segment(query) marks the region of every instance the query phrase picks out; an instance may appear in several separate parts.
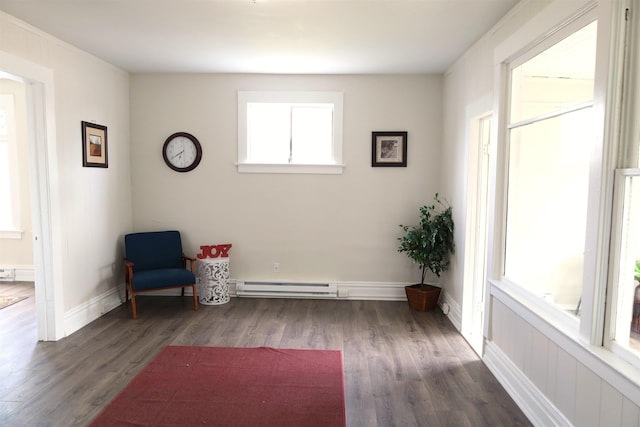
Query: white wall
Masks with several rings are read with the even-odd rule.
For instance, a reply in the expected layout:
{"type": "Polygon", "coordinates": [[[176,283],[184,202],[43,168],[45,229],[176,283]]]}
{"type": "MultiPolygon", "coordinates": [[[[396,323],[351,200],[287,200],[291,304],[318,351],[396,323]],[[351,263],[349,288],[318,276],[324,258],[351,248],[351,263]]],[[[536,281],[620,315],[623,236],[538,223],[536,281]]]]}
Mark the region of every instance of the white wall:
{"type": "Polygon", "coordinates": [[[54,234],[60,237],[59,245],[53,249],[62,259],[59,274],[65,317],[72,311],[81,317],[91,299],[114,291],[116,286],[122,283],[121,261],[122,257],[121,240],[123,234],[131,229],[132,220],[129,155],[129,74],[52,37],[0,11],[0,51],[53,71],[54,91],[46,95],[55,97],[55,141],[47,141],[55,150],[50,158],[56,161],[57,176],[50,191],[60,203],[59,221],[54,223],[54,234]],[[108,126],[108,142],[109,168],[82,168],[81,123],[84,120],[108,126]]]}
{"type": "Polygon", "coordinates": [[[183,231],[186,250],[194,255],[202,244],[231,243],[231,277],[245,280],[292,280],[415,283],[419,272],[404,255],[396,252],[401,225],[417,222],[418,206],[429,202],[439,188],[441,133],[441,76],[323,76],[140,74],[131,77],[133,220],[135,230],[176,229],[183,231]],[[234,164],[237,160],[237,94],[238,90],[279,90],[344,91],[344,160],[346,167],[342,175],[239,174],[234,164]],[[164,164],[161,149],[166,138],[177,130],[192,133],[203,145],[203,159],[196,170],[182,174],[172,171],[164,164]],[[371,168],[371,131],[408,131],[408,166],[404,168],[371,168]],[[280,273],[273,273],[273,262],[280,262],[280,273]]]}
{"type": "Polygon", "coordinates": [[[517,29],[532,16],[552,1],[549,0],[524,0],[513,9],[466,53],[445,73],[444,84],[443,107],[442,191],[449,196],[454,207],[454,219],[456,226],[456,255],[452,261],[452,267],[443,277],[447,294],[462,305],[462,288],[463,284],[465,244],[464,240],[466,223],[467,165],[469,151],[467,138],[467,108],[483,98],[492,98],[494,93],[494,54],[493,49],[517,29]]]}

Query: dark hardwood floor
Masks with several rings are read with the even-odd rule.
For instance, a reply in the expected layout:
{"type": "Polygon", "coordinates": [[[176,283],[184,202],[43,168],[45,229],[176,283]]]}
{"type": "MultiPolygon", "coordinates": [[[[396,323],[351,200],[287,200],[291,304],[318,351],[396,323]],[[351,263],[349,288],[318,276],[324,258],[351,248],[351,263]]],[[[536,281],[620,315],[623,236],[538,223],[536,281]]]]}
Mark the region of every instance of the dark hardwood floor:
{"type": "Polygon", "coordinates": [[[438,311],[423,313],[409,309],[405,302],[233,298],[229,303],[221,306],[201,306],[199,312],[193,312],[191,298],[169,297],[139,297],[138,320],[131,320],[128,306],[121,306],[68,337],[56,342],[37,342],[33,283],[0,283],[0,295],[31,295],[28,299],[0,310],[0,426],[86,426],[112,398],[166,345],[179,345],[340,349],[344,358],[347,423],[348,427],[406,426],[522,426],[531,424],[443,314],[438,311]]]}

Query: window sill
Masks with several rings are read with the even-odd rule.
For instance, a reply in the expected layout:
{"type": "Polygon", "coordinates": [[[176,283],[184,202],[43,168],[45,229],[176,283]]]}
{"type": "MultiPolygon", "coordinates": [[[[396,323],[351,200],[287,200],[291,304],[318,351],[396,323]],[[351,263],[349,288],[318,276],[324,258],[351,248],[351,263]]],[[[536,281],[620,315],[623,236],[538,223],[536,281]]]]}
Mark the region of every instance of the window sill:
{"type": "Polygon", "coordinates": [[[0,233],[0,239],[15,240],[21,240],[24,233],[23,231],[19,230],[1,230],[0,233]]]}
{"type": "MultiPolygon", "coordinates": [[[[518,302],[521,307],[526,308],[528,312],[537,316],[553,327],[567,336],[579,340],[579,333],[580,321],[579,317],[571,315],[557,306],[545,301],[542,297],[538,296],[507,280],[489,280],[493,289],[499,290],[499,292],[508,296],[514,301],[518,302]]],[[[520,316],[525,317],[526,313],[518,312],[520,316]]]]}
{"type": "Polygon", "coordinates": [[[259,173],[282,174],[342,174],[345,166],[341,164],[331,165],[289,164],[268,164],[246,163],[238,163],[237,165],[239,173],[259,173]]]}

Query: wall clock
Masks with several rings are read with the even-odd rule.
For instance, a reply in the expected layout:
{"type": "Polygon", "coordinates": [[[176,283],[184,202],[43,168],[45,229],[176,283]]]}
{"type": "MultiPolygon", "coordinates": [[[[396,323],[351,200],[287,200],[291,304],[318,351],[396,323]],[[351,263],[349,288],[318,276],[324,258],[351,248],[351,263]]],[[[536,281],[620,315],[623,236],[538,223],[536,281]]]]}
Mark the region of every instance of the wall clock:
{"type": "Polygon", "coordinates": [[[196,168],[200,162],[202,157],[202,149],[198,140],[191,134],[184,132],[178,132],[169,136],[165,142],[162,150],[165,163],[173,170],[179,172],[187,172],[196,168]]]}

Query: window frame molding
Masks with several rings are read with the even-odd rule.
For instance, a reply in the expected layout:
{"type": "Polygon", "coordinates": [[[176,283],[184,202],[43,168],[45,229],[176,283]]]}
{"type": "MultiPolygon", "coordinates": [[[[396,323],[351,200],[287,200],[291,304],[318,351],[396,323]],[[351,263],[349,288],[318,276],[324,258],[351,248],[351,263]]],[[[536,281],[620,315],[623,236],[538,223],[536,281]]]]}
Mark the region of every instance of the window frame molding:
{"type": "Polygon", "coordinates": [[[343,162],[343,111],[344,93],[335,91],[238,91],[238,138],[237,142],[238,156],[236,165],[239,173],[278,173],[301,174],[342,174],[345,166],[343,162]],[[284,103],[321,103],[334,104],[332,154],[335,163],[329,164],[268,164],[247,162],[248,153],[247,128],[247,104],[253,102],[284,103]]]}
{"type": "Polygon", "coordinates": [[[493,166],[495,178],[490,191],[492,218],[489,240],[488,280],[492,296],[509,303],[517,302],[517,306],[508,305],[535,326],[547,336],[564,345],[575,343],[575,350],[572,354],[629,397],[640,383],[640,365],[615,351],[605,341],[610,313],[605,313],[610,271],[608,265],[611,248],[614,184],[614,171],[624,153],[620,153],[624,129],[632,130],[625,121],[640,111],[640,79],[634,80],[635,100],[631,112],[625,110],[622,87],[627,84],[632,71],[640,68],[640,51],[637,40],[635,49],[630,50],[631,64],[626,62],[625,44],[629,38],[629,31],[640,34],[640,10],[632,10],[630,22],[625,20],[625,9],[630,8],[630,0],[607,3],[585,0],[579,2],[554,2],[501,44],[494,51],[494,108],[495,120],[494,137],[496,154],[493,166]],[[554,34],[562,34],[583,19],[592,20],[592,16],[598,20],[598,34],[594,91],[594,106],[597,116],[597,145],[593,148],[592,165],[595,160],[598,167],[591,167],[590,176],[582,308],[577,331],[548,311],[550,304],[528,297],[524,289],[510,284],[503,279],[509,154],[506,144],[509,103],[509,80],[511,64],[534,46],[550,44],[554,34]]]}
{"type": "MultiPolygon", "coordinates": [[[[563,330],[572,331],[577,339],[586,340],[582,333],[582,315],[578,322],[579,328],[575,328],[576,323],[564,317],[559,309],[544,301],[508,279],[505,275],[507,208],[508,197],[509,163],[510,154],[508,140],[511,127],[509,113],[511,108],[510,101],[511,70],[593,21],[598,19],[598,38],[602,31],[596,2],[584,1],[581,7],[576,8],[576,3],[555,2],[494,50],[495,77],[497,96],[494,102],[495,120],[496,160],[495,167],[498,174],[495,179],[492,199],[495,206],[493,230],[490,230],[489,277],[493,282],[516,288],[513,292],[523,298],[539,313],[550,322],[557,325],[563,330]],[[552,311],[558,311],[556,316],[552,311]]],[[[590,176],[589,205],[592,203],[591,172],[590,176]]],[[[596,70],[596,87],[598,84],[598,75],[596,70]]],[[[582,309],[582,314],[589,310],[582,309]]],[[[587,261],[585,251],[585,266],[587,261]]],[[[596,101],[594,92],[594,105],[596,101]]],[[[585,301],[583,297],[582,308],[585,301]]]]}
{"type": "Polygon", "coordinates": [[[640,168],[620,168],[615,171],[614,206],[613,211],[618,215],[614,215],[612,226],[612,241],[618,243],[611,246],[610,263],[611,267],[609,273],[608,283],[610,283],[611,288],[607,293],[607,310],[605,323],[606,327],[603,343],[603,347],[610,350],[621,358],[634,365],[640,367],[640,352],[631,350],[623,345],[617,343],[615,339],[617,323],[618,297],[618,289],[619,287],[617,282],[620,271],[621,248],[620,244],[623,226],[621,222],[622,218],[624,199],[625,181],[627,177],[636,177],[640,180],[640,168]]]}

